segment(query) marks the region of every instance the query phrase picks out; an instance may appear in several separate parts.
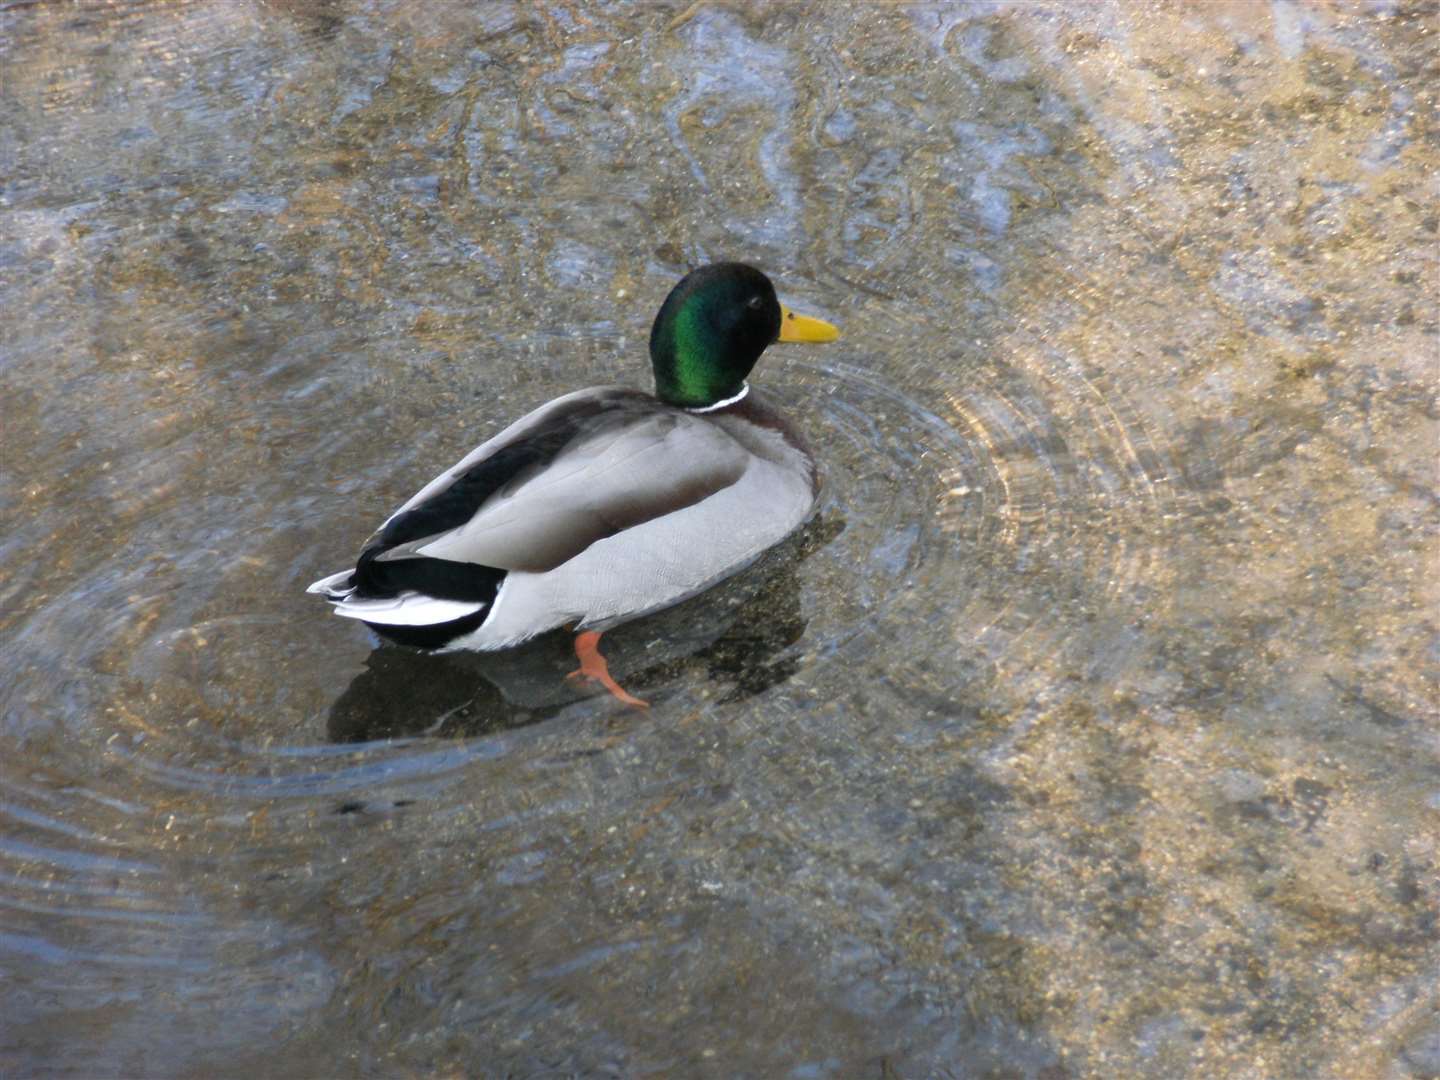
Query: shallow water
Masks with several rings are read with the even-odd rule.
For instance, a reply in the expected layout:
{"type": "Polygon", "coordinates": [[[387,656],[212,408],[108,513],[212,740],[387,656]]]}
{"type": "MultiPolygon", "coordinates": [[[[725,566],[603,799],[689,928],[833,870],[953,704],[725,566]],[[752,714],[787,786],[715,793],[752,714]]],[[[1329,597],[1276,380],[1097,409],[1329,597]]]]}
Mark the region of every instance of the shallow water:
{"type": "Polygon", "coordinates": [[[1431,1076],[1440,1074],[1440,642],[1436,632],[1437,18],[1433,6],[1151,5],[467,5],[239,0],[222,4],[6,4],[0,11],[1,656],[0,1065],[7,1074],[897,1076],[1431,1076]],[[742,577],[690,604],[606,635],[613,670],[655,707],[640,715],[569,688],[563,638],[497,658],[429,658],[380,649],[303,593],[421,483],[521,411],[577,385],[647,381],[644,342],[658,300],[688,266],[723,257],[762,265],[791,304],[844,326],[836,346],[774,348],[756,374],[822,453],[827,487],[813,524],[742,577]]]}

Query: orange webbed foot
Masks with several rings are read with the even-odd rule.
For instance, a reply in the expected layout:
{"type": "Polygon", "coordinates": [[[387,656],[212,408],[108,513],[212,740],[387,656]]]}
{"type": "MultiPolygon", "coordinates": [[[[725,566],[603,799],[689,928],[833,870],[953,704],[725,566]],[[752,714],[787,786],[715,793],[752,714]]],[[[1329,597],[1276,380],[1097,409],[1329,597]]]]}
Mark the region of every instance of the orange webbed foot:
{"type": "Polygon", "coordinates": [[[600,654],[598,644],[602,633],[588,630],[577,635],[575,641],[575,650],[581,666],[567,675],[568,679],[584,678],[601,685],[613,696],[628,706],[638,708],[649,708],[648,702],[629,694],[615,682],[609,673],[605,658],[600,654]]]}

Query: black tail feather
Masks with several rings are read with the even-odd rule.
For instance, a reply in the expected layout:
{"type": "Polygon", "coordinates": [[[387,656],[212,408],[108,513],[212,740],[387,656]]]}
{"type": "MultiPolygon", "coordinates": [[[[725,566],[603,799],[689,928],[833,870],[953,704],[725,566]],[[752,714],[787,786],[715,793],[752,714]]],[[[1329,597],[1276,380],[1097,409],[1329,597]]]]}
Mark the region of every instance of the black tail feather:
{"type": "Polygon", "coordinates": [[[488,616],[507,572],[498,568],[419,556],[384,561],[377,557],[386,549],[377,546],[362,552],[350,581],[355,587],[353,598],[358,600],[390,598],[410,590],[434,598],[482,604],[478,611],[454,620],[428,625],[393,625],[366,621],[366,625],[382,637],[399,644],[421,649],[439,649],[449,644],[456,638],[478,629],[488,616]]]}
{"type": "Polygon", "coordinates": [[[378,558],[386,550],[377,546],[362,552],[352,579],[356,588],[355,599],[371,599],[393,597],[405,591],[414,591],[433,598],[491,604],[506,574],[505,570],[474,564],[419,556],[388,560],[378,558]]]}

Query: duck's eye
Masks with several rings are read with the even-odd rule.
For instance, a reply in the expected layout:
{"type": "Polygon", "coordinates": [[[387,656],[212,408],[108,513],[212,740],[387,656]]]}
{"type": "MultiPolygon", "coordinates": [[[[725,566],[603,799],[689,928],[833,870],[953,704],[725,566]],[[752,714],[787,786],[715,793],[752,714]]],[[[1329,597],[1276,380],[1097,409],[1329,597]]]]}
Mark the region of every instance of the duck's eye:
{"type": "Polygon", "coordinates": [[[749,309],[756,310],[760,310],[763,306],[764,302],[762,297],[757,295],[751,298],[746,302],[749,309]]]}

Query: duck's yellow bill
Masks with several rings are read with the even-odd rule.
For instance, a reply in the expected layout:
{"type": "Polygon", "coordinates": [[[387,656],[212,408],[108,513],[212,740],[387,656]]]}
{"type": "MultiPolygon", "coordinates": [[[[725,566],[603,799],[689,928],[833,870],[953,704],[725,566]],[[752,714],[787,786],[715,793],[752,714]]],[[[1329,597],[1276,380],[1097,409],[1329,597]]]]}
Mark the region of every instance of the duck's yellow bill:
{"type": "Polygon", "coordinates": [[[833,341],[839,338],[840,332],[837,327],[821,319],[797,314],[782,304],[782,324],[778,340],[782,342],[809,342],[820,343],[833,341]]]}

